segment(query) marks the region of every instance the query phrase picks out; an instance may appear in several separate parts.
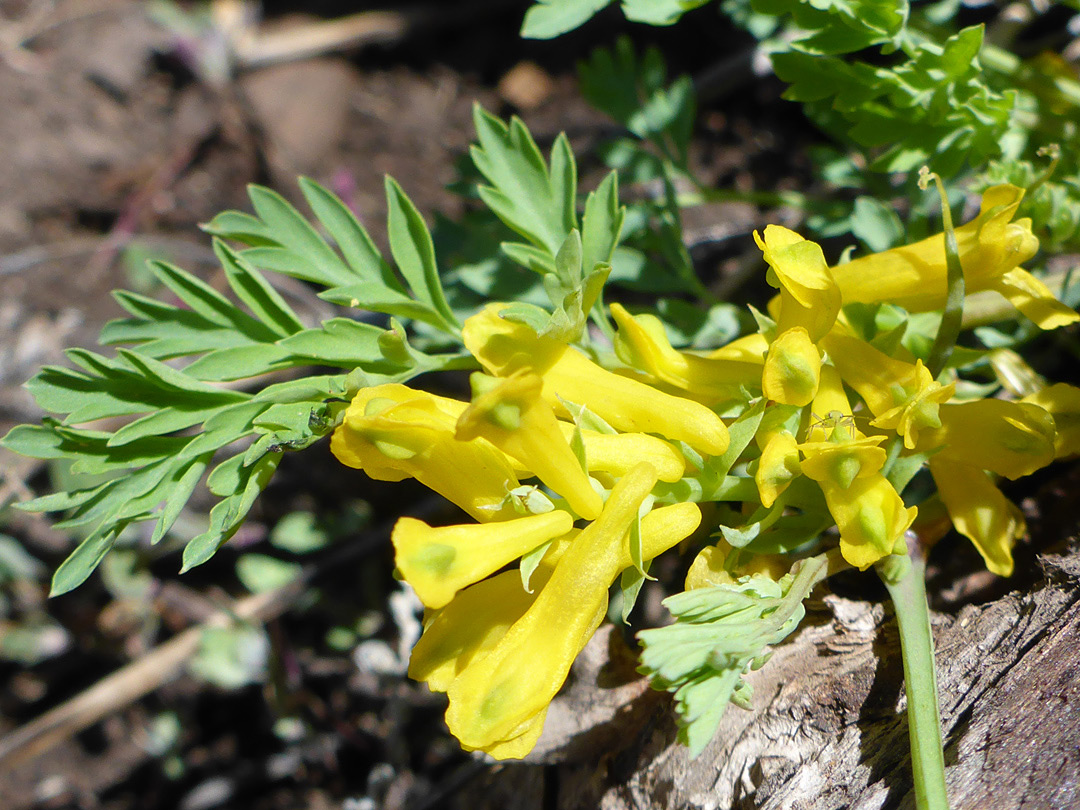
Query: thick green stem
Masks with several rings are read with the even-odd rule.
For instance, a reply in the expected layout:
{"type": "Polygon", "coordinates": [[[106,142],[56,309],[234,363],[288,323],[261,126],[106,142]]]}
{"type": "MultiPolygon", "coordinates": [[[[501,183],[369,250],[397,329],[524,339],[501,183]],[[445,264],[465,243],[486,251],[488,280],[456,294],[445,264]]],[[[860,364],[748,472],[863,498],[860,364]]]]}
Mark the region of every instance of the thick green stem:
{"type": "Polygon", "coordinates": [[[910,557],[891,557],[879,564],[878,571],[894,603],[900,633],[909,725],[909,732],[917,810],[949,810],[945,784],[944,760],[934,660],[934,652],[924,580],[925,563],[917,552],[910,557]]]}

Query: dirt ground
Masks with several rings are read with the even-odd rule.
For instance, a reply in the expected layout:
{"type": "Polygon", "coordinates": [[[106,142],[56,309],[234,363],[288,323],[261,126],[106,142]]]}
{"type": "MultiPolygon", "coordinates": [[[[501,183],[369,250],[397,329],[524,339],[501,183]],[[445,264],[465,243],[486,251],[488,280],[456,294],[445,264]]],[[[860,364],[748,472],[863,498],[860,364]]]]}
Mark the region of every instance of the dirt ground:
{"type": "MultiPolygon", "coordinates": [[[[731,56],[748,55],[748,41],[711,10],[701,10],[677,32],[629,27],[616,12],[555,43],[523,43],[515,36],[526,2],[289,3],[269,1],[255,30],[262,38],[231,71],[223,67],[220,35],[151,14],[159,5],[128,0],[0,0],[0,432],[42,416],[22,385],[44,363],[63,363],[66,346],[93,346],[101,325],[122,312],[109,295],[117,287],[149,292],[143,259],[164,258],[224,287],[201,224],[226,208],[248,209],[245,187],[260,182],[296,201],[295,176],[308,175],[342,195],[379,240],[385,218],[382,175],[394,175],[426,217],[461,215],[464,198],[447,189],[472,137],[471,105],[522,116],[543,148],[563,129],[571,136],[587,188],[602,169],[592,149],[618,129],[584,102],[575,89],[574,62],[626,30],[640,42],[659,41],[678,70],[702,79],[703,103],[693,157],[706,180],[744,190],[794,187],[808,171],[798,149],[807,129],[796,109],[756,103],[779,92],[774,81],[731,66],[731,56]],[[303,51],[310,25],[369,9],[375,12],[346,49],[303,51]]],[[[82,808],[209,810],[213,808],[448,808],[462,806],[463,787],[500,771],[461,752],[442,724],[443,700],[404,678],[400,645],[412,631],[409,606],[392,579],[387,527],[398,510],[426,496],[406,486],[380,487],[335,464],[323,447],[286,461],[250,523],[210,564],[180,578],[177,547],[143,551],[138,577],[115,566],[68,596],[46,600],[48,576],[73,545],[46,517],[0,513],[0,535],[14,537],[24,556],[0,547],[0,568],[28,572],[23,581],[3,584],[6,616],[0,624],[0,805],[4,810],[82,808]],[[309,586],[269,604],[251,602],[234,569],[241,555],[261,548],[284,516],[311,513],[332,524],[335,542],[309,559],[309,586]],[[218,685],[184,667],[195,651],[180,644],[221,605],[243,606],[265,624],[269,663],[261,683],[218,685]],[[16,731],[118,671],[133,677],[95,696],[105,718],[74,734],[61,722],[48,750],[17,762],[7,745],[16,731]],[[129,664],[150,661],[132,676],[129,664]]],[[[687,232],[705,246],[718,228],[753,249],[749,233],[777,214],[741,202],[696,209],[687,232]]],[[[61,472],[0,451],[0,505],[46,490],[61,472]]],[[[284,281],[281,290],[304,317],[314,322],[329,312],[302,284],[284,281]]],[[[1002,586],[938,571],[956,602],[1002,586]]],[[[721,274],[732,255],[705,250],[694,255],[721,274]]],[[[1075,492],[1076,480],[1046,478],[1040,485],[1075,492]]],[[[971,571],[970,552],[957,551],[951,565],[971,571]]]]}

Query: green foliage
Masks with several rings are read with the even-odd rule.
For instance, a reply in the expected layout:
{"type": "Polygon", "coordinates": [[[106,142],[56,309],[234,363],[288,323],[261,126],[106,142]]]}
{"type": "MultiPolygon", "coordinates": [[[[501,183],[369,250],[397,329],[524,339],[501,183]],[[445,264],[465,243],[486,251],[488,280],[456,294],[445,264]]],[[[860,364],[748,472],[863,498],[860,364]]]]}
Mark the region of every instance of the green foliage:
{"type": "Polygon", "coordinates": [[[589,59],[578,64],[578,72],[582,93],[591,104],[625,126],[637,138],[652,142],[664,158],[683,169],[687,167],[687,153],[696,110],[693,83],[689,76],[681,76],[669,85],[666,64],[660,51],[654,47],[647,48],[639,59],[628,37],[621,37],[613,49],[596,48],[589,59]]]}
{"type": "Polygon", "coordinates": [[[996,92],[985,83],[978,57],[983,37],[982,26],[974,26],[958,32],[940,44],[908,32],[905,47],[910,58],[896,67],[880,67],[864,62],[793,50],[771,56],[777,75],[791,85],[783,97],[804,103],[808,113],[826,130],[872,153],[871,169],[890,172],[909,171],[929,162],[945,177],[960,171],[966,160],[976,165],[1000,154],[1000,141],[1009,127],[1015,99],[1014,91],[996,92]]]}
{"type": "Polygon", "coordinates": [[[527,241],[506,241],[500,246],[506,257],[538,274],[554,310],[552,314],[532,304],[518,302],[505,316],[528,324],[539,332],[574,341],[579,335],[609,273],[611,263],[622,230],[625,211],[618,203],[618,180],[612,171],[595,191],[588,193],[579,225],[577,210],[577,172],[573,154],[564,133],[552,145],[549,166],[523,123],[514,117],[508,125],[478,106],[473,110],[478,142],[470,151],[475,165],[489,184],[478,187],[479,197],[504,224],[527,241]]]}
{"type": "Polygon", "coordinates": [[[530,8],[526,14],[520,33],[523,38],[549,39],[571,31],[585,23],[598,12],[610,4],[612,0],[537,0],[536,4],[530,8]]]}
{"type": "Polygon", "coordinates": [[[783,641],[798,625],[804,614],[803,601],[828,571],[824,556],[801,560],[791,573],[776,582],[763,575],[742,578],[736,583],[692,590],[667,598],[663,603],[677,620],[671,625],[638,633],[643,646],[640,671],[652,678],[654,688],[674,692],[680,728],[680,740],[689,746],[691,757],[697,757],[712,739],[729,702],[749,709],[753,690],[742,678],[749,670],[760,668],[771,655],[769,648],[783,641]]]}
{"type": "MultiPolygon", "coordinates": [[[[523,38],[550,39],[578,28],[614,1],[612,0],[537,0],[526,14],[520,33],[523,38]]],[[[622,0],[621,5],[624,14],[629,21],[659,26],[665,26],[675,24],[686,12],[707,4],[711,0],[622,0]]]]}
{"type": "Polygon", "coordinates": [[[41,408],[66,417],[62,421],[47,418],[41,426],[18,425],[2,441],[9,450],[44,459],[72,459],[72,472],[106,477],[87,486],[18,504],[23,510],[67,512],[59,527],[85,531],[85,538],[54,575],[53,594],[64,593],[84,581],[131,523],[153,521],[152,543],[164,538],[207,471],[206,487],[221,500],[211,509],[208,529],[186,544],[184,570],[205,562],[238,529],[287,450],[300,450],[332,431],[352,392],[361,384],[406,380],[425,372],[461,365],[460,353],[427,354],[416,349],[393,317],[388,329],[344,316],[307,329],[264,273],[284,273],[327,288],[321,296],[387,316],[410,317],[445,332],[449,342],[458,340],[456,318],[449,308],[439,280],[430,236],[415,208],[394,181],[387,181],[391,251],[402,278],[384,261],[364,229],[339,199],[312,181],[303,180],[300,187],[333,245],[291,205],[268,188],[250,189],[256,215],[226,212],[207,225],[235,302],[185,270],[157,261],[151,272],[178,304],[122,291],[115,298],[131,317],[107,323],[100,334],[103,345],[128,344],[112,358],[77,348],[66,353],[76,368],[46,367],[27,385],[41,408]],[[337,367],[341,373],[290,380],[266,376],[313,366],[337,367]],[[120,416],[126,423],[111,429],[79,426],[120,416]],[[240,441],[247,446],[222,460],[216,456],[240,441]],[[241,389],[220,383],[256,379],[241,389]],[[247,246],[235,250],[224,239],[247,246]]]}
{"type": "MultiPolygon", "coordinates": [[[[153,520],[152,544],[165,537],[202,479],[219,502],[210,510],[208,528],[185,545],[183,570],[205,563],[237,531],[287,451],[301,450],[332,432],[352,395],[361,386],[405,381],[431,371],[475,367],[475,362],[461,351],[459,319],[442,284],[432,237],[418,211],[395,181],[386,179],[390,260],[385,259],[363,226],[340,199],[316,183],[302,178],[300,189],[315,218],[310,221],[280,195],[261,186],[249,189],[254,215],[230,210],[207,225],[233,299],[188,272],[162,261],[149,264],[153,276],[174,302],[122,290],[114,295],[130,316],[104,325],[101,344],[124,345],[113,359],[87,350],[70,349],[67,356],[77,368],[46,367],[27,385],[42,409],[65,417],[14,428],[2,441],[9,450],[44,459],[72,460],[72,471],[85,477],[71,488],[18,505],[24,510],[68,513],[59,526],[83,531],[84,539],[54,575],[53,594],[65,593],[85,580],[131,524],[153,520]],[[315,285],[324,301],[361,311],[307,327],[270,280],[277,273],[315,285]],[[337,373],[289,378],[311,366],[331,367],[337,373]],[[107,427],[86,424],[119,417],[125,423],[107,427]]],[[[554,311],[518,304],[517,315],[543,332],[571,340],[580,335],[609,271],[624,217],[613,172],[586,199],[579,218],[575,161],[564,135],[555,140],[549,168],[527,129],[517,118],[507,124],[477,107],[474,161],[488,182],[478,192],[497,217],[527,240],[503,243],[504,252],[538,274],[554,311]]]]}

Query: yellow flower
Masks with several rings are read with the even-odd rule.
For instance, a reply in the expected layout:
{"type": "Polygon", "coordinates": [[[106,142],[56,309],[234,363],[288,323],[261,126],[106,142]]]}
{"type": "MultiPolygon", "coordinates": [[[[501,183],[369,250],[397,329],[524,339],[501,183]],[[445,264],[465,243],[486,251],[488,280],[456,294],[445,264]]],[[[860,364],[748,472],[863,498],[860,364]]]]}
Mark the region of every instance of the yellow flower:
{"type": "Polygon", "coordinates": [[[905,508],[899,495],[893,487],[882,475],[876,473],[866,477],[855,477],[846,488],[829,478],[822,480],[820,485],[828,507],[840,532],[840,549],[845,560],[863,570],[884,557],[895,553],[903,555],[907,550],[904,534],[918,513],[916,507],[905,508]]]}
{"type": "Polygon", "coordinates": [[[1054,458],[1055,427],[1053,417],[1044,409],[1034,404],[993,399],[985,399],[940,406],[941,427],[921,434],[917,448],[920,452],[940,448],[934,458],[961,463],[981,470],[988,470],[1011,479],[1027,475],[1048,465],[1054,458]]]}
{"type": "Polygon", "coordinates": [[[796,327],[804,329],[812,343],[817,343],[832,327],[841,308],[841,292],[833,278],[819,245],[782,226],[770,225],[765,228],[763,239],[756,231],[754,237],[770,268],[768,281],[781,289],[777,329],[780,334],[796,327]]]}
{"type": "Polygon", "coordinates": [[[724,359],[748,363],[760,366],[768,347],[768,340],[759,333],[751,333],[751,334],[738,338],[723,346],[710,352],[706,356],[711,359],[724,359]]]}
{"type": "Polygon", "coordinates": [[[788,431],[782,430],[772,434],[765,442],[754,476],[762,504],[767,508],[772,506],[780,495],[801,472],[798,447],[795,437],[788,431]]]}
{"type": "Polygon", "coordinates": [[[819,382],[822,356],[806,329],[800,326],[783,332],[770,344],[762,374],[762,390],[767,398],[783,404],[802,406],[809,404],[816,394],[819,382]]]}
{"type": "Polygon", "coordinates": [[[721,539],[714,545],[703,548],[694,559],[688,571],[685,581],[685,590],[707,587],[736,584],[740,577],[762,574],[775,581],[787,574],[791,566],[791,558],[782,554],[762,554],[752,553],[739,555],[737,565],[729,570],[729,556],[734,550],[725,540],[721,539]]]}
{"type": "Polygon", "coordinates": [[[1029,403],[1043,408],[1052,416],[1056,429],[1054,443],[1055,458],[1062,458],[1080,454],[1080,389],[1074,386],[1059,383],[1047,387],[1035,393],[1023,398],[1022,402],[1029,403]]]}
{"type": "Polygon", "coordinates": [[[942,500],[956,529],[973,542],[990,571],[1000,576],[1010,576],[1013,570],[1012,547],[1025,531],[1025,522],[1020,510],[1003,495],[983,470],[966,464],[954,462],[935,455],[928,463],[942,500]]]}
{"type": "Polygon", "coordinates": [[[632,316],[618,303],[611,303],[610,311],[619,328],[615,344],[619,357],[632,366],[643,371],[662,382],[700,398],[718,403],[738,396],[743,387],[756,388],[760,383],[762,361],[760,357],[750,360],[698,355],[675,350],[668,341],[663,323],[655,316],[647,314],[632,316]]]}
{"type": "MultiPolygon", "coordinates": [[[[616,484],[600,517],[578,534],[529,608],[484,655],[475,657],[448,686],[449,706],[446,717],[449,727],[467,749],[483,749],[498,757],[522,757],[534,744],[548,706],[566,678],[570,665],[606,614],[608,589],[620,570],[631,564],[627,539],[628,530],[642,502],[657,480],[653,469],[642,463],[616,484]]],[[[653,511],[642,519],[642,539],[645,556],[655,555],[695,531],[701,516],[694,504],[681,504],[653,511]]]]}
{"type": "Polygon", "coordinates": [[[798,446],[804,457],[801,466],[803,474],[819,483],[829,481],[844,489],[848,488],[856,478],[864,478],[874,475],[880,471],[886,460],[886,451],[877,446],[885,440],[883,436],[851,438],[844,438],[842,429],[838,428],[832,434],[829,441],[807,442],[798,446]]]}
{"type": "Polygon", "coordinates": [[[389,384],[361,389],[347,409],[342,423],[331,438],[331,451],[344,465],[361,469],[376,480],[398,481],[411,476],[457,505],[479,521],[501,520],[519,517],[506,497],[508,492],[518,486],[518,480],[506,456],[486,440],[460,441],[455,438],[456,421],[466,405],[399,385],[389,384]]]}
{"type": "Polygon", "coordinates": [[[462,590],[445,607],[426,613],[423,634],[415,646],[410,657],[409,674],[414,680],[426,682],[432,691],[445,692],[456,677],[474,660],[493,648],[511,626],[526,612],[550,577],[558,561],[580,533],[580,529],[575,529],[552,545],[532,575],[530,582],[531,592],[524,589],[520,572],[515,569],[497,574],[462,590]]]}
{"type": "Polygon", "coordinates": [[[583,518],[591,520],[600,514],[603,503],[563,435],[551,406],[540,398],[543,382],[538,375],[522,369],[501,380],[477,372],[471,376],[474,398],[470,407],[464,411],[458,421],[456,431],[457,438],[466,441],[482,437],[524,465],[544,483],[566,499],[572,509],[583,518]]]}
{"type": "Polygon", "coordinates": [[[450,601],[459,590],[478,581],[546,542],[566,534],[573,528],[573,517],[564,511],[553,511],[496,523],[459,525],[434,528],[422,521],[406,517],[398,520],[392,533],[396,565],[402,576],[414,589],[424,605],[430,608],[442,607],[450,601]]]}
{"type": "MultiPolygon", "coordinates": [[[[1039,246],[1028,219],[1011,221],[1024,195],[1024,189],[1006,184],[993,187],[984,192],[979,215],[973,220],[955,229],[967,295],[984,290],[996,290],[1043,329],[1050,329],[1078,320],[1080,316],[1057,301],[1043,284],[1018,266],[1034,256],[1039,246]]],[[[946,294],[946,265],[944,235],[938,234],[918,242],[863,257],[832,268],[832,276],[839,287],[845,304],[891,302],[913,313],[944,309],[946,294]]]]}
{"type": "MultiPolygon", "coordinates": [[[[586,430],[581,430],[589,472],[605,473],[614,478],[622,477],[640,462],[645,461],[656,469],[659,480],[670,483],[678,482],[683,476],[686,464],[682,454],[666,441],[643,433],[619,433],[609,434],[586,430]]],[[[570,440],[574,430],[573,425],[560,421],[559,425],[565,439],[570,440]]]]}
{"type": "Polygon", "coordinates": [[[906,449],[913,449],[919,440],[920,430],[940,428],[939,407],[951,398],[955,390],[954,383],[943,386],[934,379],[919,359],[913,364],[890,357],[863,340],[833,332],[822,343],[844,381],[860,394],[876,418],[870,424],[876,427],[895,431],[903,437],[906,449]]]}
{"type": "Polygon", "coordinates": [[[542,397],[558,410],[562,407],[560,399],[587,407],[619,431],[633,433],[654,433],[669,439],[683,441],[700,452],[711,455],[721,454],[727,449],[729,438],[726,426],[715,413],[700,403],[661,392],[649,385],[608,371],[590,360],[579,351],[551,338],[538,336],[527,326],[502,319],[498,314],[505,304],[492,304],[465,322],[463,333],[466,347],[492,375],[507,376],[520,369],[531,370],[543,379],[542,397]]]}

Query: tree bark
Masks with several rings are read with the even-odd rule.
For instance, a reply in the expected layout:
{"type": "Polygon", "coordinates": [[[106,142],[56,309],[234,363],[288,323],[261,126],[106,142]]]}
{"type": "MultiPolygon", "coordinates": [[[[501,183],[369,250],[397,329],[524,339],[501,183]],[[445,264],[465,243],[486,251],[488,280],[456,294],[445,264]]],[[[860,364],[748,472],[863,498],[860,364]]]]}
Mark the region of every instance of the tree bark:
{"type": "MultiPolygon", "coordinates": [[[[531,764],[497,766],[471,784],[461,806],[594,810],[723,810],[914,810],[914,802],[898,632],[889,607],[830,596],[810,605],[803,627],[749,680],[755,692],[753,711],[728,708],[713,742],[696,761],[677,742],[671,702],[632,676],[632,661],[617,631],[599,632],[575,666],[570,685],[557,699],[531,764]]],[[[964,607],[956,616],[936,616],[934,631],[949,794],[952,810],[1061,810],[1080,806],[1080,673],[1076,664],[1080,647],[1080,555],[1042,558],[1045,582],[1030,593],[1014,593],[988,604],[964,607]]]]}

